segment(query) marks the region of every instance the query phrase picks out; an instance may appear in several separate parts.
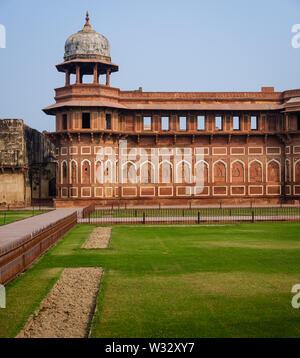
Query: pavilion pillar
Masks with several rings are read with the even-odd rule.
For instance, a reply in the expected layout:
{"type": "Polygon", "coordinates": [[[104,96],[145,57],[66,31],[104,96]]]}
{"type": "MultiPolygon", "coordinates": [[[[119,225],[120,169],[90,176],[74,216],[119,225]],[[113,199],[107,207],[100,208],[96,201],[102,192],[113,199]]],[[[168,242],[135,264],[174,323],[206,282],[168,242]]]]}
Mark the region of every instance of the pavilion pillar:
{"type": "Polygon", "coordinates": [[[66,74],[66,79],[65,86],[69,86],[70,84],[70,73],[67,69],[66,74]]]}
{"type": "Polygon", "coordinates": [[[288,131],[288,115],[286,112],[284,115],[284,120],[285,118],[284,123],[284,127],[285,131],[288,131]]]}
{"type": "Polygon", "coordinates": [[[96,63],[94,66],[94,84],[98,84],[99,83],[98,78],[98,67],[96,63]]]}
{"type": "Polygon", "coordinates": [[[111,70],[107,69],[106,74],[106,86],[110,86],[110,71],[111,70]]]}
{"type": "Polygon", "coordinates": [[[80,84],[81,83],[80,68],[77,64],[76,66],[76,84],[80,84]]]}

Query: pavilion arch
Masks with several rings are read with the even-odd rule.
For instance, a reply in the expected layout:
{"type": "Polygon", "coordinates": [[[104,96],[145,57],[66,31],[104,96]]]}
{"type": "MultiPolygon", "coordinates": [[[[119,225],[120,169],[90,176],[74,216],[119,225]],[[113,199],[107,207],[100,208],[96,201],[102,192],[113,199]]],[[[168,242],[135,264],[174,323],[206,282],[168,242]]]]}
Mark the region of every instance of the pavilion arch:
{"type": "Polygon", "coordinates": [[[135,163],[131,161],[128,161],[122,164],[121,173],[121,183],[124,184],[132,183],[135,184],[138,182],[138,178],[137,167],[135,163]]]}
{"type": "Polygon", "coordinates": [[[293,167],[294,167],[293,174],[293,178],[294,182],[300,182],[300,159],[299,159],[295,161],[293,167]]]}
{"type": "MultiPolygon", "coordinates": [[[[213,163],[212,177],[213,183],[218,182],[227,183],[227,163],[224,161],[220,159],[213,163]],[[224,168],[224,172],[215,174],[215,167],[218,165],[222,165],[224,168]],[[220,180],[217,180],[215,179],[219,177],[216,176],[218,175],[219,175],[220,180]],[[222,177],[223,178],[224,176],[224,180],[221,180],[222,177]]],[[[222,169],[220,168],[219,168],[220,170],[222,169]]]]}
{"type": "MultiPolygon", "coordinates": [[[[209,183],[210,176],[209,173],[209,163],[202,159],[203,160],[199,160],[197,163],[196,162],[194,167],[195,169],[195,177],[197,177],[197,169],[200,164],[204,164],[202,165],[207,169],[204,169],[204,183],[209,183]]],[[[197,182],[197,179],[196,180],[197,182]]]]}
{"type": "Polygon", "coordinates": [[[176,183],[186,183],[188,184],[192,182],[192,168],[190,163],[185,160],[182,160],[176,164],[176,183]],[[181,181],[178,180],[181,179],[181,181]],[[180,173],[179,171],[180,169],[180,173]]]}
{"type": "Polygon", "coordinates": [[[78,184],[78,164],[76,160],[75,159],[71,159],[70,164],[70,184],[78,184]]]}
{"type": "Polygon", "coordinates": [[[256,159],[254,159],[248,163],[248,181],[251,182],[257,182],[262,183],[263,181],[263,163],[260,161],[256,159]],[[252,168],[253,170],[250,168],[257,163],[258,167],[252,168]],[[250,174],[252,173],[253,175],[250,174]]]}
{"type": "Polygon", "coordinates": [[[90,160],[86,159],[85,159],[81,161],[81,184],[91,184],[91,164],[90,160]]]}
{"type": "Polygon", "coordinates": [[[68,167],[67,160],[63,160],[61,163],[61,184],[68,184],[68,167]]]}
{"type": "Polygon", "coordinates": [[[269,182],[281,182],[281,166],[280,162],[275,159],[272,159],[266,163],[266,181],[269,182]],[[274,165],[277,165],[278,167],[277,173],[276,174],[276,169],[274,165]],[[269,169],[271,166],[271,170],[269,173],[269,169]],[[277,181],[275,176],[277,176],[277,181]],[[275,180],[271,180],[274,178],[275,178],[275,180]]]}
{"type": "Polygon", "coordinates": [[[103,183],[103,162],[101,160],[97,160],[95,161],[94,170],[94,181],[96,185],[98,183],[101,184],[103,183]]]}
{"type": "Polygon", "coordinates": [[[140,165],[140,179],[141,183],[155,183],[155,167],[154,165],[151,161],[147,160],[140,165]],[[150,170],[150,174],[149,172],[149,168],[151,168],[150,170]]]}
{"type": "Polygon", "coordinates": [[[158,182],[168,184],[173,183],[173,164],[169,161],[165,159],[159,163],[158,173],[159,172],[158,182]]]}
{"type": "MultiPolygon", "coordinates": [[[[235,182],[233,180],[233,178],[237,177],[233,174],[237,174],[235,173],[234,172],[234,165],[238,163],[243,167],[242,172],[242,179],[239,181],[243,183],[245,182],[245,163],[241,160],[237,159],[233,161],[232,161],[230,165],[230,181],[231,183],[235,182]]],[[[237,170],[239,169],[237,168],[236,168],[237,170]]],[[[237,176],[238,178],[239,176],[239,175],[237,176]]]]}

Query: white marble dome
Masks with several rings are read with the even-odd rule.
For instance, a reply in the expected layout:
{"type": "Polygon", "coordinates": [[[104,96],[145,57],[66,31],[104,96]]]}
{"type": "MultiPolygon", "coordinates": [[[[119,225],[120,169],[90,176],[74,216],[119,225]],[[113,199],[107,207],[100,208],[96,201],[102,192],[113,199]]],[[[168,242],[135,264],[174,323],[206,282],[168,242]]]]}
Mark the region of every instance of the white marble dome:
{"type": "Polygon", "coordinates": [[[102,59],[107,61],[111,61],[110,54],[110,45],[107,39],[102,35],[98,33],[92,29],[89,23],[89,18],[87,12],[86,23],[83,29],[72,35],[66,40],[65,47],[65,51],[64,60],[67,61],[75,59],[102,59]]]}

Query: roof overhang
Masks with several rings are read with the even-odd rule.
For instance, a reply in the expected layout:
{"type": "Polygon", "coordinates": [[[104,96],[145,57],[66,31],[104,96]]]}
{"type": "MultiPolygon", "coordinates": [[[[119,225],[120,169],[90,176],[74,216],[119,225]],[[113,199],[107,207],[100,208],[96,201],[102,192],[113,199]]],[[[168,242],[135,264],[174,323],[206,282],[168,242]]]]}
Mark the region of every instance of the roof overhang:
{"type": "Polygon", "coordinates": [[[107,101],[68,101],[64,102],[60,102],[49,106],[43,109],[43,111],[47,114],[51,115],[55,115],[58,110],[61,110],[65,108],[76,107],[99,107],[112,108],[121,109],[125,109],[127,108],[123,105],[118,103],[107,101]]]}
{"type": "Polygon", "coordinates": [[[95,64],[99,65],[98,66],[98,73],[101,74],[105,74],[107,70],[110,70],[110,72],[117,72],[119,69],[118,65],[108,61],[100,59],[73,59],[75,60],[66,61],[55,66],[59,72],[64,72],[68,71],[72,74],[76,74],[76,67],[78,64],[85,74],[93,74],[93,69],[95,64]]]}

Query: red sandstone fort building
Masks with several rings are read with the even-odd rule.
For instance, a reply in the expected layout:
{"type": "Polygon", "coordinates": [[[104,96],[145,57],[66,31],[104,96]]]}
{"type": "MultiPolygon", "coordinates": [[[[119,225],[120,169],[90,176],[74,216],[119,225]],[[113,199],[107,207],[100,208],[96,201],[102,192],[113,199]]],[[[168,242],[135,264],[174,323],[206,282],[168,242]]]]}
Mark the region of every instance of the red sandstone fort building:
{"type": "Polygon", "coordinates": [[[86,23],[82,30],[68,38],[65,45],[64,62],[57,65],[57,70],[65,74],[65,86],[55,90],[56,103],[44,109],[45,113],[56,117],[56,131],[47,135],[55,145],[57,165],[56,206],[80,206],[93,202],[98,205],[106,205],[119,202],[136,205],[151,205],[160,203],[164,205],[177,205],[191,203],[195,205],[224,202],[229,204],[298,202],[300,198],[300,89],[277,92],[271,87],[263,87],[260,92],[144,92],[141,88],[136,91],[124,91],[110,86],[110,75],[118,70],[118,66],[111,62],[109,41],[92,29],[87,14],[86,23]],[[197,177],[197,166],[201,167],[203,179],[200,190],[194,190],[196,183],[190,179],[197,177]],[[130,171],[135,174],[134,178],[125,182],[120,179],[130,171]],[[85,75],[93,75],[93,83],[85,83],[85,75]],[[154,148],[157,153],[154,161],[149,154],[154,148]],[[106,83],[100,85],[99,76],[104,76],[106,83]],[[125,141],[128,148],[120,147],[120,143],[125,141]],[[148,153],[149,157],[142,161],[143,153],[148,153]],[[120,160],[121,153],[128,160],[120,160]],[[184,159],[183,151],[189,159],[184,159]]]}

